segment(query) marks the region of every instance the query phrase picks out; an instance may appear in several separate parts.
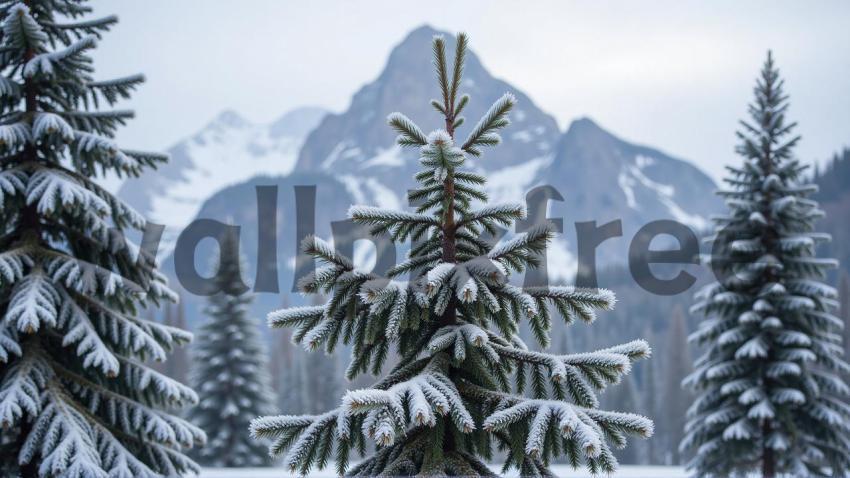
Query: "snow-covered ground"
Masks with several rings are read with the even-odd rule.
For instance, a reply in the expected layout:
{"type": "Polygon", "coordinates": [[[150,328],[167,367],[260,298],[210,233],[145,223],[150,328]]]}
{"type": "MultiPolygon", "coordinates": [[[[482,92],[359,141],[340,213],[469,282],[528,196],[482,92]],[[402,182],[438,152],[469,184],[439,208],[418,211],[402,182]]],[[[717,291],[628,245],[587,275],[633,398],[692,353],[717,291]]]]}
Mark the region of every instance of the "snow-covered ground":
{"type": "MultiPolygon", "coordinates": [[[[204,469],[199,478],[287,478],[296,476],[281,468],[244,468],[242,469],[204,469]]],[[[619,471],[609,476],[617,478],[685,478],[687,475],[683,469],[679,467],[641,466],[622,466],[619,471]]],[[[585,470],[574,470],[567,466],[555,466],[551,469],[557,476],[565,478],[590,478],[594,476],[585,470]]],[[[337,478],[335,473],[332,468],[319,472],[313,472],[309,476],[315,478],[337,478]]],[[[517,475],[507,475],[513,477],[517,475]]],[[[603,475],[595,475],[598,477],[603,475]]]]}

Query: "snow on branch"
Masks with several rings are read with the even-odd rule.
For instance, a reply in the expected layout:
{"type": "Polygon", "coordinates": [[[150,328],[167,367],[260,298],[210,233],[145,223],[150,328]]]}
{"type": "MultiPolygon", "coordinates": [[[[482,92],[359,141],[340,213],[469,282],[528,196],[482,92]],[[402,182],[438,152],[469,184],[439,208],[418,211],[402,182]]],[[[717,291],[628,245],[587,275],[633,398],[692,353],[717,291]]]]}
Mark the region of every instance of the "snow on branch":
{"type": "Polygon", "coordinates": [[[276,328],[281,328],[294,326],[306,321],[315,321],[320,319],[324,314],[325,310],[325,306],[301,306],[282,309],[269,313],[267,317],[269,327],[276,328]]]}
{"type": "Polygon", "coordinates": [[[457,227],[481,226],[493,234],[497,233],[494,225],[499,224],[506,227],[511,225],[517,220],[526,218],[526,210],[524,205],[517,203],[513,204],[509,204],[490,206],[481,209],[464,215],[457,225],[457,227]]]}
{"type": "Polygon", "coordinates": [[[426,171],[431,171],[433,180],[440,183],[452,172],[461,166],[465,161],[465,156],[462,150],[455,146],[454,140],[449,133],[444,130],[435,130],[428,135],[427,140],[427,144],[422,147],[420,151],[420,163],[427,168],[426,171]]]}
{"type": "Polygon", "coordinates": [[[477,428],[452,381],[437,371],[427,371],[406,381],[398,383],[386,390],[364,389],[347,392],[343,399],[342,409],[347,416],[367,415],[363,425],[364,431],[380,445],[385,446],[392,444],[397,434],[404,434],[408,424],[431,427],[436,425],[437,415],[443,416],[450,415],[460,431],[470,433],[477,428]],[[409,415],[405,410],[405,402],[409,410],[409,415]]]}
{"type": "Polygon", "coordinates": [[[55,326],[57,321],[60,299],[59,293],[42,270],[36,269],[16,284],[11,293],[11,297],[5,318],[6,323],[11,324],[20,332],[31,334],[35,333],[44,325],[55,326]]]}
{"type": "Polygon", "coordinates": [[[87,34],[93,35],[97,38],[101,38],[102,33],[108,30],[118,22],[118,17],[115,15],[110,15],[105,17],[94,19],[59,24],[51,22],[44,22],[44,26],[46,30],[62,39],[66,43],[70,43],[73,37],[80,38],[87,34]]]}
{"type": "Polygon", "coordinates": [[[139,74],[135,75],[101,81],[90,82],[86,85],[91,91],[90,95],[95,107],[98,107],[98,100],[99,96],[104,98],[110,105],[114,104],[121,99],[126,99],[130,97],[130,93],[139,85],[145,81],[144,75],[139,74]]]}
{"type": "Polygon", "coordinates": [[[387,339],[394,340],[398,338],[400,330],[407,320],[409,305],[408,301],[419,292],[411,290],[411,285],[407,282],[382,279],[373,279],[362,284],[359,294],[362,301],[370,306],[370,314],[377,316],[387,311],[389,315],[385,332],[387,339]]]}
{"type": "Polygon", "coordinates": [[[75,130],[73,144],[75,153],[73,160],[77,168],[88,175],[94,175],[96,171],[93,165],[97,164],[105,168],[113,169],[119,176],[126,174],[131,175],[137,175],[141,169],[140,160],[122,151],[112,139],[85,131],[75,130]]]}
{"type": "Polygon", "coordinates": [[[191,334],[183,330],[135,317],[115,311],[102,302],[89,296],[72,293],[73,298],[85,309],[90,317],[98,319],[92,322],[103,339],[126,353],[131,353],[144,359],[150,358],[161,362],[166,359],[166,351],[171,350],[174,346],[184,344],[191,340],[191,334]]]}
{"type": "Polygon", "coordinates": [[[570,286],[553,286],[549,287],[534,287],[526,288],[526,293],[535,298],[548,300],[552,303],[567,322],[571,323],[577,318],[589,323],[595,321],[596,317],[594,309],[605,310],[612,310],[616,302],[615,294],[607,289],[594,289],[578,288],[570,286]]]}
{"type": "Polygon", "coordinates": [[[493,345],[489,340],[488,333],[476,325],[470,324],[464,324],[460,325],[453,325],[444,327],[436,331],[427,345],[428,352],[432,355],[451,348],[453,358],[459,363],[464,361],[467,355],[467,348],[470,347],[480,348],[490,359],[494,363],[498,363],[499,357],[493,345]]]}
{"type": "Polygon", "coordinates": [[[336,425],[339,418],[342,414],[341,409],[337,408],[321,415],[283,416],[262,417],[251,421],[250,432],[254,438],[274,439],[269,449],[271,456],[277,456],[289,449],[284,461],[291,471],[301,470],[302,474],[307,474],[315,458],[311,450],[322,442],[329,451],[334,440],[338,440],[341,436],[336,432],[336,425]]]}
{"type": "Polygon", "coordinates": [[[30,177],[27,188],[27,204],[36,204],[38,212],[45,215],[51,214],[58,209],[70,210],[87,215],[105,215],[110,211],[109,206],[105,201],[82,185],[66,173],[54,169],[40,168],[30,177]]]}
{"type": "MultiPolygon", "coordinates": [[[[135,114],[132,110],[92,111],[80,111],[73,110],[63,112],[63,117],[69,122],[69,126],[76,130],[104,135],[110,137],[114,135],[118,127],[126,124],[127,120],[132,119],[135,114]]],[[[74,139],[72,134],[69,139],[74,139]]]]}
{"type": "Polygon", "coordinates": [[[510,93],[505,93],[501,98],[496,101],[479,121],[464,143],[462,149],[468,153],[479,157],[481,153],[478,148],[482,146],[493,146],[498,145],[501,139],[496,132],[510,124],[507,116],[509,112],[514,106],[516,102],[515,96],[510,93]]]}
{"type": "Polygon", "coordinates": [[[438,219],[430,215],[383,209],[378,207],[354,205],[349,208],[348,214],[355,223],[373,226],[371,231],[373,234],[390,233],[393,240],[402,241],[412,234],[418,236],[431,227],[439,227],[438,219]]]}
{"type": "Polygon", "coordinates": [[[4,40],[8,39],[13,47],[22,51],[28,49],[35,51],[40,50],[48,38],[41,26],[32,16],[29,6],[24,3],[19,2],[9,8],[2,24],[2,28],[4,36],[4,40]]]}
{"type": "Polygon", "coordinates": [[[463,362],[468,354],[467,349],[472,347],[481,351],[491,365],[498,367],[510,362],[546,367],[554,386],[567,386],[570,393],[576,396],[584,406],[595,407],[599,405],[593,390],[600,390],[609,384],[617,384],[622,376],[629,373],[633,361],[647,357],[651,353],[648,344],[640,340],[594,352],[560,355],[556,355],[528,350],[510,343],[504,339],[473,324],[444,327],[435,332],[427,348],[432,355],[444,351],[450,352],[457,362],[463,362]]]}
{"type": "Polygon", "coordinates": [[[50,142],[50,138],[56,135],[61,142],[67,143],[74,139],[74,130],[63,117],[57,114],[46,112],[40,112],[36,114],[32,129],[32,134],[35,140],[50,142]]]}
{"type": "MultiPolygon", "coordinates": [[[[110,218],[116,227],[123,228],[128,226],[138,230],[143,230],[147,223],[147,219],[141,214],[121,199],[114,196],[94,181],[80,174],[75,174],[74,178],[82,184],[89,190],[108,204],[110,211],[110,218]]],[[[116,242],[126,245],[127,241],[122,233],[115,237],[116,242]]],[[[160,274],[154,268],[152,274],[160,274]]],[[[162,280],[163,285],[168,281],[162,280]]],[[[151,258],[152,263],[156,258],[151,258]]]]}
{"type": "Polygon", "coordinates": [[[59,367],[59,376],[68,385],[68,389],[82,402],[87,405],[88,412],[104,416],[107,423],[127,434],[141,434],[146,440],[169,446],[180,446],[188,448],[204,443],[206,438],[204,432],[187,421],[119,394],[69,371],[59,367]],[[141,422],[145,423],[145,427],[141,429],[135,424],[141,422]]]}
{"type": "Polygon", "coordinates": [[[3,429],[8,429],[16,425],[24,412],[30,416],[38,416],[42,408],[41,392],[51,374],[50,368],[41,358],[39,354],[27,349],[21,356],[21,359],[16,361],[4,372],[5,376],[0,393],[0,423],[3,429]]]}
{"type": "Polygon", "coordinates": [[[547,223],[533,228],[521,235],[494,247],[487,255],[491,259],[500,261],[507,266],[511,266],[514,270],[521,271],[534,259],[534,254],[544,251],[547,244],[554,236],[554,231],[551,225],[547,223]]]}
{"type": "Polygon", "coordinates": [[[0,77],[0,97],[8,100],[20,98],[21,94],[21,86],[18,82],[11,78],[5,77],[0,77]]]}
{"type": "MultiPolygon", "coordinates": [[[[528,430],[523,451],[526,455],[535,458],[552,451],[552,446],[546,443],[553,439],[552,431],[572,445],[566,447],[567,453],[581,451],[585,458],[608,472],[614,471],[617,462],[607,442],[611,440],[616,447],[625,447],[626,435],[635,435],[646,438],[653,434],[653,423],[645,417],[631,413],[612,412],[578,406],[565,401],[530,399],[489,391],[465,382],[461,387],[462,393],[472,399],[486,401],[494,407],[482,425],[486,431],[493,433],[505,430],[510,426],[519,424],[528,430]]],[[[571,461],[578,462],[578,456],[572,456],[571,461]]]]}
{"type": "Polygon", "coordinates": [[[198,401],[198,396],[191,388],[161,373],[138,361],[123,357],[119,357],[121,364],[123,379],[127,386],[142,393],[149,393],[154,400],[166,406],[178,406],[195,405],[198,401]]]}
{"type": "Polygon", "coordinates": [[[22,247],[12,249],[0,253],[0,285],[9,285],[13,284],[24,277],[24,272],[26,268],[32,267],[33,261],[28,248],[22,247]]]}
{"type": "Polygon", "coordinates": [[[89,416],[79,408],[72,405],[56,389],[49,389],[45,406],[38,415],[18,457],[20,463],[29,463],[39,455],[39,469],[66,476],[106,477],[89,416]]]}
{"type": "Polygon", "coordinates": [[[392,128],[399,133],[396,143],[402,146],[422,146],[428,143],[424,134],[418,126],[411,120],[401,113],[395,112],[388,115],[387,122],[392,128]]]}
{"type": "Polygon", "coordinates": [[[83,295],[94,295],[102,297],[139,298],[146,292],[140,285],[114,272],[92,263],[57,252],[49,251],[46,253],[47,259],[43,265],[45,271],[54,283],[62,284],[67,288],[83,295]]]}
{"type": "Polygon", "coordinates": [[[6,198],[10,198],[26,191],[26,184],[28,177],[25,172],[15,169],[10,169],[8,170],[0,171],[0,208],[3,208],[6,198]]]}
{"type": "Polygon", "coordinates": [[[32,142],[32,132],[29,124],[24,122],[13,123],[0,125],[0,151],[7,152],[15,152],[19,150],[32,142]]]}
{"type": "Polygon", "coordinates": [[[28,78],[32,78],[39,75],[48,78],[54,78],[58,70],[65,72],[71,72],[77,70],[85,61],[81,58],[81,54],[86,50],[95,48],[96,44],[96,37],[89,35],[73,43],[64,49],[37,55],[27,62],[24,66],[23,75],[28,78]]]}
{"type": "Polygon", "coordinates": [[[0,321],[0,363],[6,364],[9,361],[10,355],[21,356],[22,350],[20,345],[17,340],[17,335],[14,330],[7,326],[4,322],[0,321]]]}
{"type": "Polygon", "coordinates": [[[301,248],[303,252],[324,262],[335,265],[344,270],[352,270],[354,267],[353,263],[349,258],[337,253],[331,248],[329,244],[320,238],[314,235],[309,235],[301,241],[301,248]]]}
{"type": "Polygon", "coordinates": [[[59,318],[59,325],[67,330],[62,341],[63,347],[77,344],[76,351],[79,356],[84,357],[83,368],[94,367],[98,368],[108,377],[114,377],[118,374],[120,365],[118,359],[104,342],[89,316],[68,294],[63,293],[62,302],[59,318]]]}

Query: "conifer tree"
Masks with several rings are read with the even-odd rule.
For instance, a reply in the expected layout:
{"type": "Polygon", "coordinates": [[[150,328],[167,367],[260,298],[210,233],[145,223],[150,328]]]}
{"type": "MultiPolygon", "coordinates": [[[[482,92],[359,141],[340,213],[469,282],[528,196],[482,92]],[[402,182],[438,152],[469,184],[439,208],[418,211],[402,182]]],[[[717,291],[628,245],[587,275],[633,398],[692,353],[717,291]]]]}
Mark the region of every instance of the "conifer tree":
{"type": "Polygon", "coordinates": [[[618,381],[630,368],[633,360],[650,355],[648,345],[640,340],[596,352],[558,355],[528,350],[518,336],[519,325],[527,320],[541,346],[547,347],[552,320],[550,305],[567,321],[594,321],[594,309],[610,309],[615,303],[611,291],[556,287],[519,288],[507,281],[509,274],[533,265],[553,233],[547,224],[494,246],[480,237],[486,230],[493,234],[497,225],[508,226],[526,215],[523,205],[473,206],[477,202],[487,203],[484,177],[472,171],[472,158],[481,156],[485,147],[496,146],[516,100],[509,93],[498,99],[464,139],[456,140],[470,98],[460,92],[467,38],[462,34],[457,37],[453,65],[449,67],[444,38],[433,39],[433,55],[441,99],[431,101],[443,127],[427,135],[402,113],[392,113],[387,121],[399,134],[398,145],[419,148],[422,170],[415,177],[420,186],[410,193],[411,202],[421,204],[415,213],[353,205],[348,214],[357,223],[370,225],[374,234],[387,233],[395,241],[415,240],[408,259],[390,269],[387,279],[363,272],[317,237],[307,237],[302,247],[323,264],[299,284],[305,293],[327,293],[331,299],[324,305],[289,308],[269,314],[272,327],[295,327],[294,339],[312,351],[323,347],[330,353],[342,342],[354,349],[347,373],[349,380],[364,372],[381,373],[384,360],[395,346],[399,363],[371,388],[346,392],[339,407],[318,415],[264,417],[252,423],[253,435],[273,439],[271,454],[286,453],[285,465],[306,474],[314,466],[322,467],[334,456],[339,473],[354,476],[496,476],[484,463],[498,448],[507,454],[506,468],[518,468],[524,476],[553,476],[547,465],[554,457],[565,456],[575,467],[585,463],[591,470],[611,472],[617,465],[611,448],[625,446],[627,435],[650,436],[653,424],[643,416],[599,410],[596,391],[618,381]],[[374,453],[349,470],[350,451],[365,453],[370,439],[377,445],[374,453]]]}
{"type": "Polygon", "coordinates": [[[840,339],[841,321],[835,317],[836,291],[822,282],[828,268],[836,266],[835,261],[815,257],[816,245],[829,237],[814,231],[814,222],[823,214],[809,197],[817,188],[806,181],[805,166],[791,156],[799,137],[792,134],[795,124],[785,121],[788,102],[770,52],[754,89],[755,98],[749,109],[751,122],[741,122],[739,153],[744,159],[742,166],[729,167],[728,188],[720,191],[728,206],[730,214],[718,218],[711,261],[718,281],[700,290],[693,310],[707,316],[690,339],[707,347],[686,382],[698,391],[698,397],[690,410],[682,447],[697,452],[689,467],[700,477],[725,477],[759,470],[765,478],[788,472],[792,476],[844,476],[850,466],[850,409],[841,400],[849,391],[839,374],[849,368],[841,358],[840,339]]]}
{"type": "Polygon", "coordinates": [[[0,1],[1,34],[0,61],[0,269],[0,410],[2,476],[107,478],[176,476],[198,468],[182,451],[205,439],[202,431],[170,413],[173,409],[198,400],[193,390],[147,367],[146,359],[164,360],[168,351],[190,339],[189,333],[141,318],[142,306],[177,300],[155,267],[155,258],[123,237],[125,232],[144,228],[145,219],[94,181],[107,172],[130,178],[168,159],[164,155],[120,149],[112,139],[117,129],[133,116],[131,111],[112,110],[116,102],[126,98],[144,80],[141,75],[103,81],[94,79],[90,53],[101,36],[117,22],[116,16],[87,20],[91,8],[79,0],[0,1]]]}
{"type": "MultiPolygon", "coordinates": [[[[258,323],[247,314],[254,295],[245,290],[240,271],[240,260],[223,258],[215,273],[216,289],[220,292],[210,296],[205,311],[208,320],[201,326],[192,355],[191,383],[200,396],[200,403],[190,411],[190,420],[206,432],[208,439],[207,444],[195,452],[198,462],[205,466],[224,467],[262,466],[271,464],[264,444],[251,439],[247,432],[251,420],[274,410],[274,395],[271,389],[266,346],[259,334],[258,323]]],[[[221,250],[238,251],[237,246],[223,246],[221,250]]]]}

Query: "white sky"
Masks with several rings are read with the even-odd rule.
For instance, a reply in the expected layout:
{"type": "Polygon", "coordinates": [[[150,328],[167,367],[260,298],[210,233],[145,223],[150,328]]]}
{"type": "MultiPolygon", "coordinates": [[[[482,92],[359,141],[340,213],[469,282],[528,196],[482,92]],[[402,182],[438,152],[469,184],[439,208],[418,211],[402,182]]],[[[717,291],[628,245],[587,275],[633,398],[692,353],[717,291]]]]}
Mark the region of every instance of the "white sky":
{"type": "Polygon", "coordinates": [[[117,13],[122,21],[102,42],[95,56],[99,78],[143,72],[149,79],[130,104],[138,116],[118,137],[126,148],[163,149],[197,130],[223,109],[233,109],[252,121],[267,122],[300,105],[321,105],[336,111],[345,110],[354,92],[379,74],[390,51],[410,30],[424,23],[451,31],[464,30],[470,34],[472,46],[490,71],[526,92],[564,128],[574,117],[589,116],[617,135],[691,160],[718,179],[724,163],[737,160],[733,153],[737,120],[744,116],[754,80],[768,47],[773,49],[791,97],[790,117],[799,122],[803,139],[797,153],[804,160],[822,160],[850,142],[850,1],[740,1],[569,2],[562,0],[525,2],[448,1],[408,2],[401,1],[143,0],[94,0],[96,14],[117,13]]]}

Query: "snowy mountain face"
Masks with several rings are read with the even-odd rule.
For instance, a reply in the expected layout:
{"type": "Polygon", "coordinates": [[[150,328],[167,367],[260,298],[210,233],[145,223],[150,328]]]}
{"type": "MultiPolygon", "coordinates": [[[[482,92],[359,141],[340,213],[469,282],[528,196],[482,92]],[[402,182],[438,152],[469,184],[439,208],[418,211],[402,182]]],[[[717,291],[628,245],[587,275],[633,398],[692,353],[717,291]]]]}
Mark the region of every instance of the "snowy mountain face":
{"type": "MultiPolygon", "coordinates": [[[[395,145],[396,134],[386,125],[386,118],[391,112],[402,111],[426,132],[445,127],[438,114],[428,103],[429,99],[438,97],[440,93],[434,78],[431,62],[431,41],[434,35],[442,34],[447,41],[447,51],[454,52],[454,37],[425,26],[412,31],[392,52],[384,69],[376,80],[360,89],[353,97],[350,107],[344,113],[328,115],[308,137],[298,157],[297,169],[301,171],[320,171],[332,174],[342,180],[357,202],[396,208],[406,206],[406,190],[414,185],[413,175],[418,169],[418,152],[413,148],[402,149],[395,145]]],[[[559,136],[556,120],[535,105],[522,91],[492,76],[474,53],[469,52],[461,91],[472,97],[464,115],[468,121],[456,132],[461,141],[492,103],[507,91],[517,96],[518,106],[511,116],[512,124],[507,130],[499,147],[486,150],[482,158],[473,158],[469,163],[488,174],[515,167],[525,172],[525,180],[532,181],[535,165],[540,166],[550,157],[559,136]]]]}
{"type": "Polygon", "coordinates": [[[166,225],[166,240],[170,240],[198,214],[205,200],[226,187],[246,181],[257,175],[287,175],[293,171],[298,153],[306,136],[319,122],[326,112],[318,108],[301,108],[288,113],[271,124],[253,124],[231,111],[225,111],[195,135],[178,143],[169,150],[171,161],[156,172],[127,183],[119,191],[119,195],[153,222],[166,225]]]}
{"type": "Polygon", "coordinates": [[[552,161],[540,170],[534,184],[548,184],[554,186],[564,198],[564,202],[556,202],[551,205],[551,216],[564,218],[566,236],[574,243],[575,237],[574,221],[596,221],[598,226],[617,219],[621,220],[624,237],[599,247],[599,259],[601,263],[625,266],[628,243],[640,228],[650,222],[661,219],[671,219],[690,227],[698,234],[710,226],[709,216],[721,210],[722,204],[714,194],[716,185],[709,177],[688,162],[671,157],[658,150],[629,143],[604,130],[590,119],[584,118],[574,121],[560,139],[552,161]]]}

